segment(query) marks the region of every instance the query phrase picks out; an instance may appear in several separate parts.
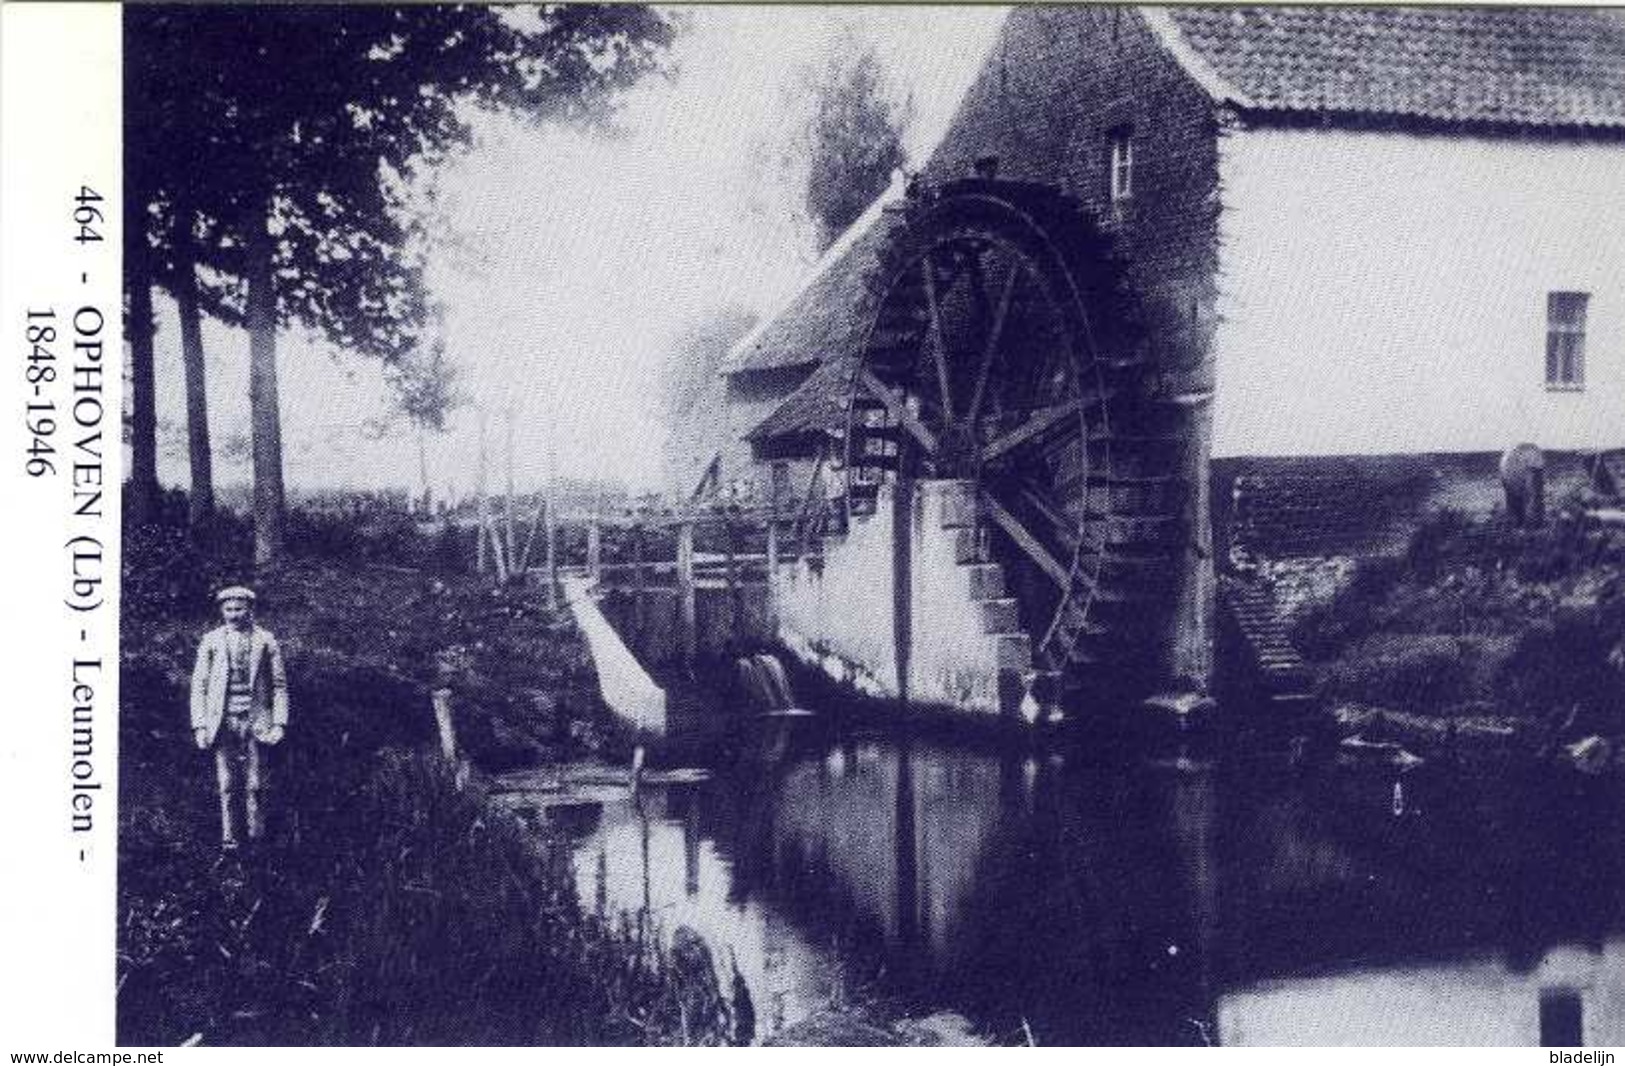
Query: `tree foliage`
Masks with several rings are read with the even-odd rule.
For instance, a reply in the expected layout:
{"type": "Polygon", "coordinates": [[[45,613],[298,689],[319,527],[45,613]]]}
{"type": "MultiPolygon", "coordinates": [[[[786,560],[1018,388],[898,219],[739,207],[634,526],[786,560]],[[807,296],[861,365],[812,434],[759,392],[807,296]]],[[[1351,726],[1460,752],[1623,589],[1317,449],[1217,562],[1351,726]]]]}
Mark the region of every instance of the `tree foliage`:
{"type": "Polygon", "coordinates": [[[661,367],[657,397],[660,414],[669,421],[683,418],[714,380],[733,345],[748,333],[756,321],[756,316],[743,307],[728,305],[693,323],[683,330],[670,345],[661,367]]]}
{"type": "MultiPolygon", "coordinates": [[[[136,5],[125,10],[127,217],[149,220],[129,273],[132,292],[159,275],[146,251],[189,236],[196,240],[195,259],[223,281],[209,292],[210,305],[228,318],[240,314],[250,332],[251,400],[254,422],[256,559],[269,562],[282,553],[281,443],[276,383],[275,332],[295,322],[318,332],[342,350],[396,362],[418,348],[427,312],[422,275],[423,243],[414,239],[403,201],[412,179],[471,143],[476,113],[497,111],[540,121],[604,122],[613,93],[660,66],[675,30],[670,17],[645,7],[608,5],[513,8],[453,5],[357,5],[136,5]]],[[[149,453],[151,388],[136,395],[137,455],[149,453]]],[[[151,362],[150,336],[131,347],[137,362],[151,362]]]]}
{"type": "Polygon", "coordinates": [[[804,81],[813,106],[804,124],[802,150],[807,153],[806,210],[817,227],[819,250],[829,247],[888,187],[894,171],[908,162],[902,138],[911,120],[911,107],[899,101],[873,45],[848,29],[838,34],[825,65],[807,72],[804,81]]]}
{"type": "Polygon", "coordinates": [[[444,431],[449,413],[462,403],[463,397],[459,390],[457,369],[447,356],[443,339],[437,334],[420,348],[394,363],[390,368],[389,381],[394,391],[396,406],[413,424],[423,429],[438,432],[444,431]]]}
{"type": "Polygon", "coordinates": [[[154,244],[169,233],[177,199],[195,206],[202,262],[223,272],[215,306],[227,316],[242,311],[248,229],[269,223],[274,242],[279,321],[315,328],[347,351],[392,358],[412,349],[424,314],[418,256],[401,204],[411,177],[470,143],[477,111],[501,111],[539,121],[604,122],[614,92],[660,66],[674,30],[670,18],[643,7],[568,5],[548,10],[446,5],[166,5],[126,10],[126,95],[131,144],[128,163],[143,173],[154,202],[154,244]]]}

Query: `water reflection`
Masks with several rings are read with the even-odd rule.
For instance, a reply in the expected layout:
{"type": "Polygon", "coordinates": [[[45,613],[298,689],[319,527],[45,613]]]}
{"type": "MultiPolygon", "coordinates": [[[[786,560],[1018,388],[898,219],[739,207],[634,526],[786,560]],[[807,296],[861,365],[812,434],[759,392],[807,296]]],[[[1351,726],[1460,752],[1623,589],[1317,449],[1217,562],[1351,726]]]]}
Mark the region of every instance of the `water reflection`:
{"type": "Polygon", "coordinates": [[[1590,1043],[1625,1040],[1625,944],[1620,928],[1621,804],[1616,784],[1559,780],[1444,781],[1424,814],[1391,815],[1386,784],[1333,783],[1264,761],[1102,761],[1084,757],[873,736],[835,738],[761,776],[644,790],[640,806],[618,801],[549,816],[572,827],[581,898],[609,911],[643,909],[667,932],[684,923],[706,936],[720,960],[732,953],[756,1002],[765,1036],[849,994],[851,980],[878,976],[925,1008],[957,1007],[991,1032],[1012,1032],[1026,1021],[1041,1043],[1534,1043],[1568,1025],[1590,1043]]]}

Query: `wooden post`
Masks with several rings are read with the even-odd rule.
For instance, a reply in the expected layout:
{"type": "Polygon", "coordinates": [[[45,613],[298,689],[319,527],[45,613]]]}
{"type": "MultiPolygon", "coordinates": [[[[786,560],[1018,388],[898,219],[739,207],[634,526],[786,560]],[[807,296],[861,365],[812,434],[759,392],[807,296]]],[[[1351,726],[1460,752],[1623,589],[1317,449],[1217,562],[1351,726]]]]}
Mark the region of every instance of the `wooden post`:
{"type": "Polygon", "coordinates": [[[630,540],[630,560],[633,565],[631,573],[632,590],[635,603],[642,597],[644,585],[643,558],[643,525],[634,523],[627,532],[630,540]]]}
{"type": "Polygon", "coordinates": [[[766,627],[770,638],[776,637],[778,632],[778,616],[776,594],[776,581],[778,570],[779,557],[777,510],[769,512],[766,529],[766,588],[765,611],[766,627]]]}
{"type": "Polygon", "coordinates": [[[439,737],[441,754],[445,761],[454,768],[455,789],[460,792],[466,788],[470,775],[470,765],[461,758],[457,741],[453,712],[451,688],[435,688],[431,694],[432,703],[439,737]]]}
{"type": "Polygon", "coordinates": [[[543,511],[539,502],[530,521],[526,538],[514,567],[515,571],[521,574],[528,570],[532,552],[532,548],[542,521],[543,511]]]}
{"type": "Polygon", "coordinates": [[[821,450],[808,483],[807,491],[797,524],[797,529],[793,531],[798,539],[797,553],[799,559],[804,559],[809,555],[812,525],[815,515],[815,506],[824,503],[826,494],[823,484],[828,447],[821,450]]]}
{"type": "Polygon", "coordinates": [[[641,646],[644,629],[643,525],[635,520],[629,531],[631,560],[633,567],[631,572],[632,592],[632,624],[635,646],[641,646]]]}
{"type": "Polygon", "coordinates": [[[589,579],[595,583],[601,578],[601,555],[602,551],[601,528],[596,514],[590,518],[587,532],[586,555],[586,563],[589,579]]]}
{"type": "Polygon", "coordinates": [[[452,691],[448,688],[435,688],[431,694],[432,702],[440,743],[441,754],[449,762],[455,763],[458,757],[458,748],[452,709],[452,691]]]}
{"type": "Polygon", "coordinates": [[[487,483],[488,469],[488,456],[485,414],[482,408],[479,417],[479,451],[478,462],[479,552],[477,560],[477,569],[481,574],[487,571],[487,541],[489,541],[489,558],[499,584],[506,584],[509,574],[506,555],[496,529],[487,483]]]}
{"type": "Polygon", "coordinates": [[[678,527],[676,571],[678,598],[678,631],[680,658],[686,665],[694,662],[697,636],[697,608],[694,569],[694,524],[692,519],[685,519],[678,527]]]}
{"type": "Polygon", "coordinates": [[[545,523],[545,603],[550,608],[557,607],[557,505],[558,501],[557,476],[556,421],[550,408],[550,419],[548,424],[546,490],[543,502],[545,523]]]}
{"type": "Polygon", "coordinates": [[[509,561],[513,560],[518,549],[515,528],[514,436],[515,411],[511,403],[506,412],[505,464],[505,492],[503,514],[503,549],[505,557],[509,561]]]}
{"type": "Polygon", "coordinates": [[[483,534],[490,539],[491,547],[491,556],[494,563],[496,580],[500,585],[507,585],[510,575],[510,571],[503,543],[490,510],[488,508],[482,518],[483,534]]]}
{"type": "Polygon", "coordinates": [[[477,477],[477,505],[476,510],[477,534],[476,538],[477,546],[476,571],[481,574],[485,573],[488,567],[487,558],[486,528],[485,527],[488,503],[486,481],[487,461],[485,425],[485,416],[482,408],[478,416],[479,443],[477,477]]]}
{"type": "Polygon", "coordinates": [[[556,503],[556,494],[550,492],[544,503],[545,513],[545,567],[546,603],[550,607],[556,606],[557,572],[557,529],[555,509],[556,503]]]}
{"type": "Polygon", "coordinates": [[[1212,690],[1217,604],[1217,586],[1212,525],[1209,452],[1212,438],[1212,404],[1205,398],[1210,392],[1192,389],[1191,400],[1176,423],[1184,434],[1180,466],[1184,495],[1178,506],[1185,529],[1174,614],[1166,631],[1169,648],[1169,680],[1177,690],[1205,694],[1212,690]]]}
{"type": "Polygon", "coordinates": [[[914,486],[912,472],[913,450],[906,435],[900,439],[898,449],[898,470],[893,485],[892,533],[894,654],[896,662],[899,706],[905,717],[909,712],[910,687],[909,683],[912,647],[912,522],[914,486]]]}
{"type": "Polygon", "coordinates": [[[737,571],[735,536],[735,526],[731,511],[725,510],[723,516],[725,583],[728,608],[727,642],[730,646],[738,641],[744,620],[741,589],[737,571]]]}

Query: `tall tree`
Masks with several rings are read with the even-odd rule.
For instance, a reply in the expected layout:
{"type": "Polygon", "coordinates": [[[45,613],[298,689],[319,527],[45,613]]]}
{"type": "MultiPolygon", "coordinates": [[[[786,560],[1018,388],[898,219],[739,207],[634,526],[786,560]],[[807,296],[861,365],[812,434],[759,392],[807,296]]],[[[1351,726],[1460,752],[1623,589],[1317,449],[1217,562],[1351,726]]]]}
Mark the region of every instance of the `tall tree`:
{"type": "Polygon", "coordinates": [[[427,439],[430,433],[444,432],[449,413],[463,402],[463,398],[458,389],[456,367],[447,357],[443,337],[437,332],[428,343],[397,363],[392,369],[390,380],[395,392],[397,406],[415,428],[421,488],[421,506],[428,511],[432,504],[432,490],[427,463],[427,439]]]}
{"type": "Polygon", "coordinates": [[[887,189],[894,171],[908,162],[902,138],[913,116],[908,102],[900,101],[873,46],[848,26],[838,33],[824,65],[803,72],[804,91],[812,106],[803,125],[800,150],[807,153],[806,208],[817,228],[820,251],[828,247],[887,189]]]}
{"type": "Polygon", "coordinates": [[[125,159],[126,278],[132,310],[129,332],[133,378],[131,444],[134,460],[130,512],[141,515],[157,492],[156,465],[146,462],[156,452],[152,429],[155,410],[154,324],[149,311],[152,283],[167,289],[177,303],[186,386],[188,450],[191,483],[189,521],[195,532],[208,527],[214,503],[202,322],[205,313],[234,324],[242,324],[240,287],[227,276],[213,271],[204,285],[197,266],[213,262],[210,250],[199,242],[206,237],[205,218],[193,207],[193,190],[206,188],[213,170],[195,164],[217,153],[199,117],[207,85],[198,67],[183,62],[184,41],[161,31],[169,24],[138,16],[124,19],[126,136],[125,159]]]}
{"type": "Polygon", "coordinates": [[[667,428],[663,475],[670,491],[687,496],[716,452],[725,447],[730,435],[724,400],[725,382],[720,376],[729,351],[751,330],[757,318],[749,311],[736,305],[725,305],[688,324],[670,343],[660,364],[656,385],[650,398],[653,410],[667,428]]]}
{"type": "Polygon", "coordinates": [[[220,226],[219,256],[246,284],[254,435],[256,561],[273,562],[284,552],[280,420],[276,383],[276,332],[292,321],[317,329],[338,347],[392,361],[413,348],[423,315],[418,250],[408,246],[400,193],[414,173],[437,165],[469,143],[474,110],[503,111],[544,120],[601,121],[612,94],[659,65],[675,31],[669,17],[641,7],[569,5],[544,10],[453,6],[207,6],[128,8],[124,18],[140,23],[137,48],[126,47],[127,64],[137,64],[136,83],[150,93],[138,106],[162,113],[152,128],[170,134],[171,183],[185,182],[199,210],[220,226]]]}
{"type": "Polygon", "coordinates": [[[205,534],[212,525],[215,504],[214,497],[212,451],[208,420],[206,359],[202,331],[202,313],[196,261],[195,213],[182,189],[174,206],[172,271],[168,285],[177,304],[185,380],[190,487],[188,523],[195,537],[205,534]]]}
{"type": "MultiPolygon", "coordinates": [[[[159,492],[157,473],[157,424],[155,354],[156,325],[153,310],[154,254],[143,225],[134,226],[125,247],[125,274],[127,289],[127,335],[130,340],[131,390],[131,473],[127,506],[130,517],[138,523],[155,519],[159,492]]],[[[127,218],[145,220],[151,196],[149,171],[141,158],[130,159],[125,170],[124,194],[127,218]]]]}

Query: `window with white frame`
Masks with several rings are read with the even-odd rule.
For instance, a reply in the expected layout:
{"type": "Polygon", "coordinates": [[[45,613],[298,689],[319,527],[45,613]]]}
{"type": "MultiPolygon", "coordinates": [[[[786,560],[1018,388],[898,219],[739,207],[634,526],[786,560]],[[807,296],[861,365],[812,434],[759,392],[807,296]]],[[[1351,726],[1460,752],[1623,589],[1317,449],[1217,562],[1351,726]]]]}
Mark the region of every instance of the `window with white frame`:
{"type": "Polygon", "coordinates": [[[1134,167],[1134,150],[1131,127],[1123,126],[1109,131],[1108,136],[1110,148],[1110,200],[1113,205],[1122,205],[1131,200],[1133,195],[1134,167]]]}
{"type": "Polygon", "coordinates": [[[1548,292],[1545,379],[1547,388],[1557,390],[1578,390],[1584,387],[1584,365],[1588,292],[1548,292]]]}

